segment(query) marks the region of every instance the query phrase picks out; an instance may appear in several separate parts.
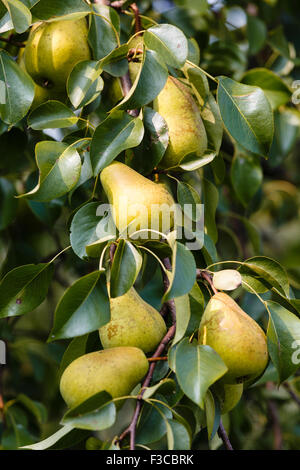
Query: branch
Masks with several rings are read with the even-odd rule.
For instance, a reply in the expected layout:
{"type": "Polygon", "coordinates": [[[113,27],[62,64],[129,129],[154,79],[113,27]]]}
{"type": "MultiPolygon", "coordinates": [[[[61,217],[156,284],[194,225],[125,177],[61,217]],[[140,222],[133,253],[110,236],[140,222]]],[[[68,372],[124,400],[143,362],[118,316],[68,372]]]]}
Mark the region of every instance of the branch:
{"type": "Polygon", "coordinates": [[[135,18],[135,33],[137,33],[141,31],[142,29],[140,15],[138,5],[137,7],[136,3],[132,3],[130,7],[134,14],[135,18]]]}
{"type": "Polygon", "coordinates": [[[197,279],[201,279],[201,278],[205,280],[209,284],[211,288],[215,295],[216,293],[217,295],[218,291],[214,286],[212,281],[212,277],[211,274],[204,270],[198,269],[197,270],[197,279]]]}
{"type": "Polygon", "coordinates": [[[218,432],[219,437],[221,438],[227,450],[234,450],[232,446],[226,431],[223,425],[222,420],[220,420],[220,422],[218,432]]]}

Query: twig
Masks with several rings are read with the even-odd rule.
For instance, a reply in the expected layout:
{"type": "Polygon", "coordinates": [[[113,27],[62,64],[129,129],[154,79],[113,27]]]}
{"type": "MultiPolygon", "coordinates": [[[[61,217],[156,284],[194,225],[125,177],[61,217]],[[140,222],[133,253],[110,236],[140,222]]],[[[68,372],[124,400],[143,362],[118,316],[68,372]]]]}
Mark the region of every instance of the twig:
{"type": "MultiPolygon", "coordinates": [[[[129,93],[132,87],[131,77],[130,79],[129,71],[127,71],[127,73],[121,77],[120,78],[121,85],[124,97],[125,96],[129,93]]],[[[138,117],[139,113],[139,111],[138,109],[134,109],[132,110],[127,110],[127,113],[130,115],[134,117],[138,117]]]]}
{"type": "Polygon", "coordinates": [[[205,270],[197,269],[197,277],[198,279],[202,278],[207,281],[211,288],[215,295],[216,293],[217,295],[218,291],[214,286],[212,280],[212,276],[207,272],[205,270]]]}
{"type": "Polygon", "coordinates": [[[227,450],[234,450],[228,436],[226,431],[223,425],[222,420],[220,420],[220,422],[218,432],[219,437],[221,438],[227,450]]]}
{"type": "Polygon", "coordinates": [[[294,392],[289,384],[290,383],[284,382],[283,385],[287,390],[293,400],[300,406],[300,397],[294,392]]]}
{"type": "Polygon", "coordinates": [[[135,442],[136,428],[142,405],[142,398],[145,392],[151,381],[154,371],[156,364],[155,359],[160,357],[162,353],[167,345],[175,335],[176,327],[176,323],[170,327],[170,328],[153,355],[151,359],[152,359],[148,372],[142,385],[141,390],[137,398],[137,402],[134,414],[132,420],[130,424],[120,436],[116,441],[120,442],[130,433],[130,450],[135,450],[135,442]]]}
{"type": "Polygon", "coordinates": [[[116,249],[116,245],[114,243],[110,246],[109,251],[110,261],[112,265],[113,261],[113,260],[116,249]]]}
{"type": "Polygon", "coordinates": [[[154,357],[148,358],[148,362],[154,362],[163,361],[167,361],[168,359],[168,357],[167,356],[164,356],[160,357],[154,357]]]}
{"type": "Polygon", "coordinates": [[[137,33],[141,31],[142,30],[141,23],[140,15],[138,5],[137,7],[136,3],[132,3],[130,6],[130,7],[134,14],[135,18],[135,33],[137,33]]]}

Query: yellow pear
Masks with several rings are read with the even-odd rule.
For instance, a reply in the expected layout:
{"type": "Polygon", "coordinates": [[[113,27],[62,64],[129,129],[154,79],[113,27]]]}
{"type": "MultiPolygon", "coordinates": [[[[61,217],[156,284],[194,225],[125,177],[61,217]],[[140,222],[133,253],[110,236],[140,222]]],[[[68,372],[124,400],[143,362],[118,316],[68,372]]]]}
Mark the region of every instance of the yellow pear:
{"type": "Polygon", "coordinates": [[[166,325],[160,313],[142,299],[133,287],[127,293],[119,297],[110,299],[111,315],[111,321],[99,330],[101,342],[104,348],[109,348],[123,346],[134,346],[140,348],[146,353],[153,351],[166,333],[166,325]]]}
{"type": "Polygon", "coordinates": [[[202,156],[207,147],[207,137],[206,132],[199,109],[189,88],[176,78],[169,76],[163,89],[154,101],[153,107],[165,120],[168,126],[169,132],[169,145],[159,165],[160,167],[165,168],[177,167],[185,156],[193,152],[198,156],[202,156]]]}
{"type": "MultiPolygon", "coordinates": [[[[173,228],[174,220],[175,203],[173,198],[164,185],[155,183],[141,175],[123,163],[117,162],[113,162],[102,171],[100,177],[104,190],[112,207],[112,213],[115,224],[120,232],[124,232],[129,225],[128,232],[129,235],[138,230],[152,229],[162,231],[165,233],[173,228]]],[[[140,234],[140,238],[147,238],[148,231],[140,234]]]]}
{"type": "Polygon", "coordinates": [[[43,22],[31,31],[25,48],[24,57],[26,69],[33,79],[37,84],[59,92],[65,91],[67,79],[71,71],[76,64],[81,61],[90,59],[91,55],[88,43],[88,29],[85,17],[78,20],[66,20],[49,22],[43,22]]]}
{"type": "Polygon", "coordinates": [[[222,380],[215,383],[212,387],[213,391],[218,398],[220,403],[221,409],[221,414],[225,414],[232,410],[236,406],[240,400],[243,393],[243,384],[227,384],[222,382],[222,380]]]}
{"type": "MultiPolygon", "coordinates": [[[[31,106],[31,110],[35,109],[39,105],[49,100],[53,100],[66,101],[66,92],[56,92],[52,89],[50,89],[44,86],[41,86],[35,83],[35,92],[33,101],[31,106]]],[[[27,72],[24,55],[25,48],[21,48],[17,61],[21,69],[27,72]]]]}
{"type": "Polygon", "coordinates": [[[267,365],[268,359],[267,341],[265,333],[255,321],[241,309],[235,301],[225,293],[218,292],[209,301],[203,315],[200,323],[199,336],[199,343],[211,346],[221,357],[229,370],[221,380],[225,383],[240,383],[258,376],[262,373],[267,365]]]}
{"type": "Polygon", "coordinates": [[[128,395],[136,385],[140,382],[147,372],[149,366],[147,358],[140,349],[133,347],[119,347],[90,353],[82,356],[74,360],[65,370],[62,375],[60,383],[60,390],[62,396],[69,407],[73,407],[78,405],[100,391],[105,391],[115,398],[128,395]]]}

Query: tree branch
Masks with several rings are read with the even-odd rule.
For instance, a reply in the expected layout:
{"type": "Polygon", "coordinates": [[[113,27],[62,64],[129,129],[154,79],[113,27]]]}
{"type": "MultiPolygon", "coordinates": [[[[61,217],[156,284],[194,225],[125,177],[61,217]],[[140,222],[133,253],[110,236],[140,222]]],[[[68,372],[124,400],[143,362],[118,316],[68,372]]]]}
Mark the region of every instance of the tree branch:
{"type": "Polygon", "coordinates": [[[222,420],[220,420],[220,422],[218,432],[219,437],[221,438],[227,450],[234,450],[228,436],[226,431],[223,425],[222,420]]]}

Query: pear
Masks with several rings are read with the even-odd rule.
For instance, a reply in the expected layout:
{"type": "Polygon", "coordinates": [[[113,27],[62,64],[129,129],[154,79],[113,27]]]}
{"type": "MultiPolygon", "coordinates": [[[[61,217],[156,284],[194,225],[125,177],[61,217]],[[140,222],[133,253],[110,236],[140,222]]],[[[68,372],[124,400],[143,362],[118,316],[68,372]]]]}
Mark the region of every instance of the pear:
{"type": "Polygon", "coordinates": [[[146,357],[140,349],[133,347],[118,347],[94,352],[86,354],[74,360],[63,372],[60,383],[60,391],[63,398],[69,407],[73,407],[78,405],[93,395],[102,391],[105,391],[115,398],[128,395],[147,373],[149,365],[146,357]]]}
{"type": "Polygon", "coordinates": [[[169,132],[169,145],[159,165],[162,168],[178,167],[182,159],[187,155],[193,153],[198,156],[202,156],[207,147],[207,137],[206,132],[199,109],[189,88],[176,78],[169,76],[163,89],[156,98],[153,103],[153,107],[165,120],[168,126],[169,132]]]}
{"type": "Polygon", "coordinates": [[[31,31],[25,48],[24,57],[26,69],[36,83],[41,86],[45,86],[58,92],[65,92],[67,79],[71,71],[76,64],[81,61],[90,59],[91,55],[88,43],[88,29],[85,17],[78,20],[66,20],[49,22],[43,22],[31,31]]]}
{"type": "Polygon", "coordinates": [[[156,230],[166,232],[172,229],[174,224],[174,213],[176,209],[174,199],[163,184],[155,183],[141,175],[123,163],[117,162],[113,162],[102,171],[100,177],[104,190],[112,207],[112,213],[115,224],[120,232],[124,232],[127,227],[129,235],[138,230],[145,230],[140,234],[140,238],[146,238],[149,233],[144,231],[150,228],[156,230]]]}
{"type": "Polygon", "coordinates": [[[225,293],[218,292],[209,301],[202,317],[199,330],[199,342],[210,346],[220,355],[229,370],[222,378],[223,383],[241,383],[259,376],[267,366],[268,358],[267,342],[265,333],[255,321],[241,309],[235,301],[225,293]]]}
{"type": "Polygon", "coordinates": [[[213,385],[212,388],[213,391],[218,398],[221,406],[221,414],[225,414],[232,410],[238,403],[243,393],[243,384],[229,384],[223,383],[221,379],[213,385]]]}
{"type": "Polygon", "coordinates": [[[111,321],[102,327],[99,331],[101,342],[104,348],[110,348],[122,346],[134,346],[140,348],[146,353],[153,351],[167,332],[164,320],[157,310],[143,300],[133,287],[127,293],[119,297],[110,299],[111,315],[111,321]]]}

